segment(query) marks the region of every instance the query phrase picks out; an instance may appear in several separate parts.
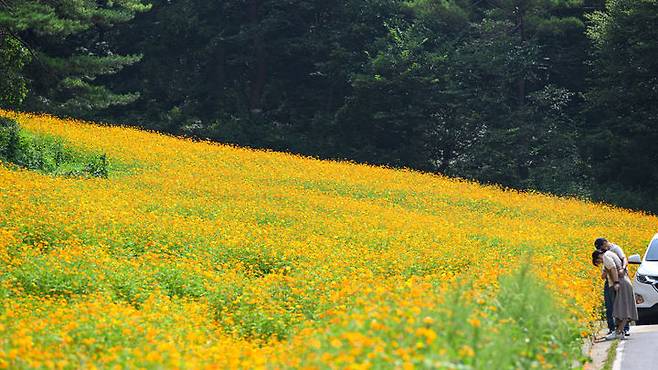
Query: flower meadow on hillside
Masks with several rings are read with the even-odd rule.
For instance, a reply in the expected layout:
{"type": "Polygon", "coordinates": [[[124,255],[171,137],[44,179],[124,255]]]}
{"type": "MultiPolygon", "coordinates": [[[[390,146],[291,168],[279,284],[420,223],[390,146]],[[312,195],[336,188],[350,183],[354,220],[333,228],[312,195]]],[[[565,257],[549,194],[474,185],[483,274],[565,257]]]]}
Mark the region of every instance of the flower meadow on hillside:
{"type": "Polygon", "coordinates": [[[121,127],[109,127],[43,116],[0,112],[15,119],[30,134],[56,136],[76,150],[107,154],[109,178],[59,177],[0,163],[0,368],[441,368],[464,369],[513,368],[566,368],[580,361],[580,338],[600,315],[601,281],[589,258],[594,237],[605,236],[633,252],[641,252],[658,225],[655,217],[575,200],[511,191],[428,174],[328,161],[180,139],[121,127]]]}

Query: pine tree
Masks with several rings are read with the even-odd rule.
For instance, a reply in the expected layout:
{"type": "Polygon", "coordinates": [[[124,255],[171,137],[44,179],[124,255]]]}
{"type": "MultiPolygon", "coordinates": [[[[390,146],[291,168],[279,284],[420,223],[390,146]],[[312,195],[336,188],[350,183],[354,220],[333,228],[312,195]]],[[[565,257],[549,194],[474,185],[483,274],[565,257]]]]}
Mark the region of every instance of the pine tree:
{"type": "Polygon", "coordinates": [[[27,95],[33,107],[54,112],[82,112],[134,101],[139,95],[132,93],[116,94],[98,82],[99,77],[113,74],[141,59],[139,55],[115,55],[103,38],[104,33],[115,25],[131,20],[137,13],[146,11],[151,7],[140,0],[90,1],[57,0],[46,2],[35,0],[1,0],[0,5],[0,66],[2,74],[11,77],[0,84],[0,97],[2,105],[16,107],[27,95]]]}

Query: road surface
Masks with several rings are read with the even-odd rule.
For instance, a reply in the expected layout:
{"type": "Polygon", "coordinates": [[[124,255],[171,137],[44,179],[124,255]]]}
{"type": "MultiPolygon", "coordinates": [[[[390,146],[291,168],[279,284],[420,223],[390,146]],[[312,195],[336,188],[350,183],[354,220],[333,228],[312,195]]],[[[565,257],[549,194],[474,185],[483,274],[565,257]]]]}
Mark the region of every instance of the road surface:
{"type": "Polygon", "coordinates": [[[631,326],[631,335],[625,340],[620,341],[617,350],[617,355],[613,366],[613,370],[658,370],[658,325],[644,325],[642,326],[631,326]]]}

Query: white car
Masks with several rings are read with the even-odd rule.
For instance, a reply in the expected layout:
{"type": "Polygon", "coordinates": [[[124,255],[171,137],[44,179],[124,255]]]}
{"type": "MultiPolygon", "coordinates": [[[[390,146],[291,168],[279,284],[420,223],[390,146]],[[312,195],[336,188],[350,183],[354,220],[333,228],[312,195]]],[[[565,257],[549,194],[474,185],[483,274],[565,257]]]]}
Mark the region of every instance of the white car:
{"type": "Polygon", "coordinates": [[[640,324],[651,321],[658,320],[658,234],[653,236],[648,246],[643,259],[640,259],[640,255],[636,254],[629,257],[629,263],[640,265],[633,280],[633,286],[635,294],[636,303],[638,310],[640,324]]]}

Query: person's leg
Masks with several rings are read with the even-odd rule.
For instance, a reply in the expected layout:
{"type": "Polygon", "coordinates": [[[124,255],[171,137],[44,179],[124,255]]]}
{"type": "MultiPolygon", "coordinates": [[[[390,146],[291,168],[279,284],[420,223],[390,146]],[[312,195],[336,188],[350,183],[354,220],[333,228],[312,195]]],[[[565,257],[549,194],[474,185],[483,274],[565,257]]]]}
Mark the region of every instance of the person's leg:
{"type": "Polygon", "coordinates": [[[628,321],[629,320],[624,319],[622,320],[618,320],[617,323],[617,327],[616,331],[617,335],[624,336],[624,328],[626,325],[628,321]]]}
{"type": "Polygon", "coordinates": [[[613,315],[614,293],[613,289],[609,289],[607,278],[604,287],[604,298],[606,314],[606,319],[609,332],[613,332],[616,328],[616,324],[613,315]]]}

